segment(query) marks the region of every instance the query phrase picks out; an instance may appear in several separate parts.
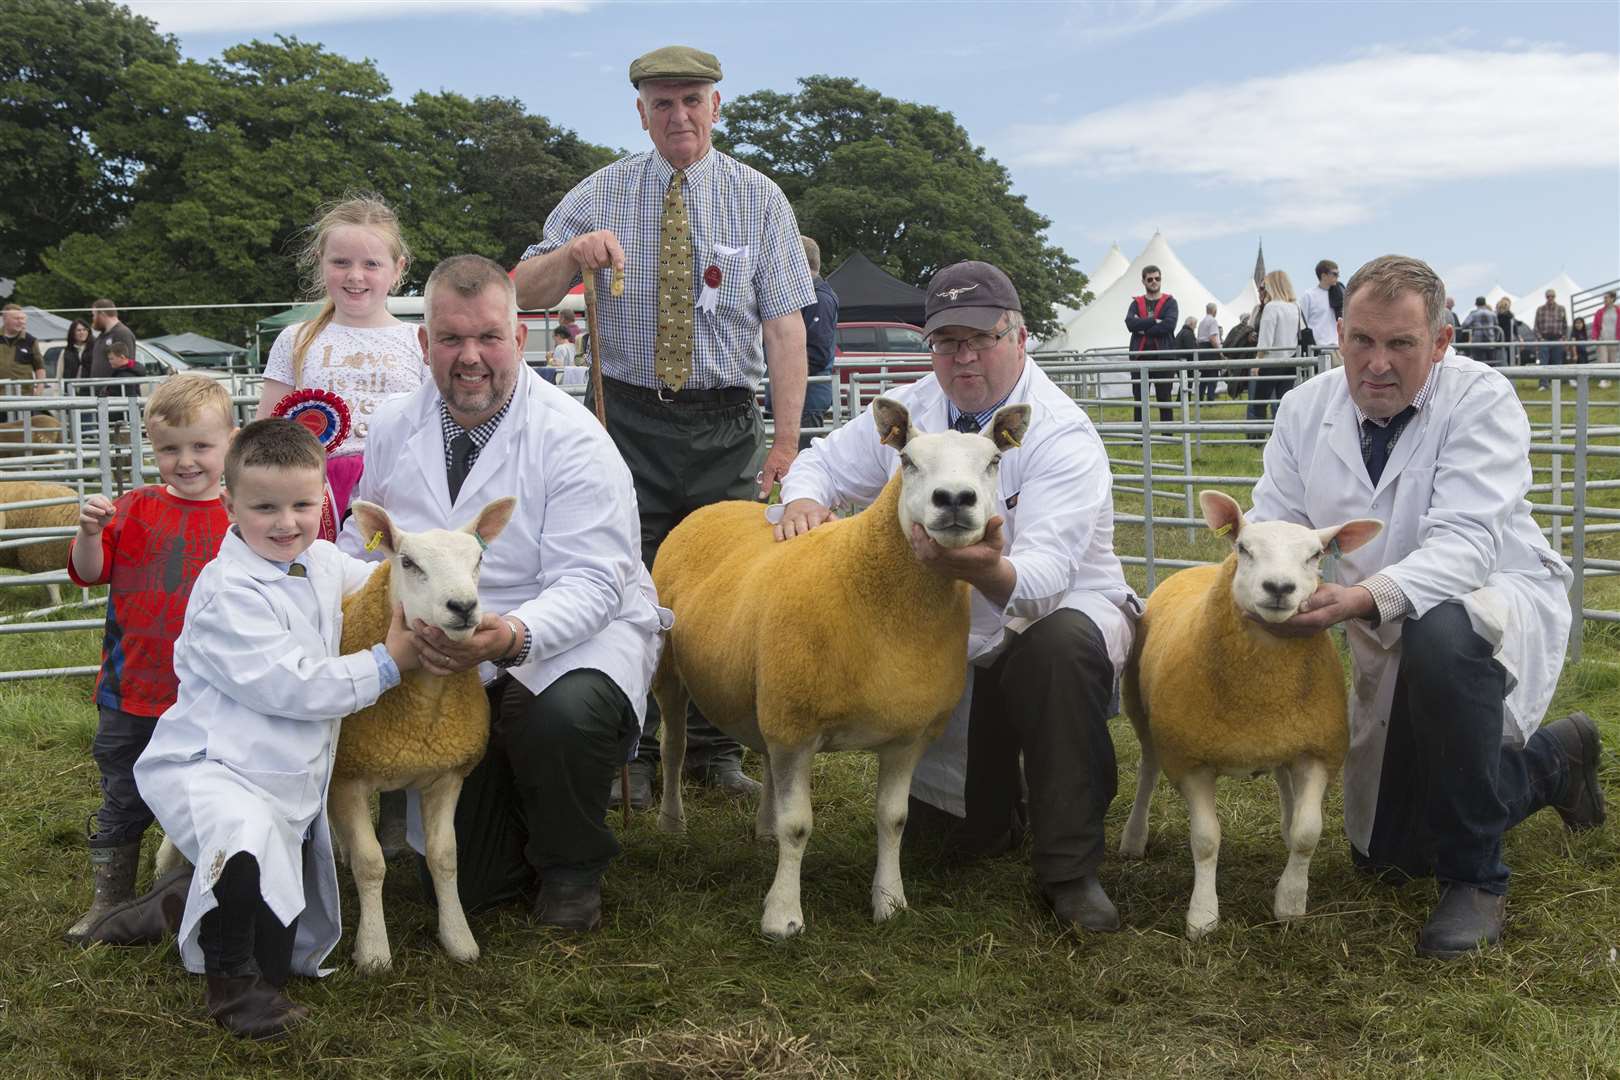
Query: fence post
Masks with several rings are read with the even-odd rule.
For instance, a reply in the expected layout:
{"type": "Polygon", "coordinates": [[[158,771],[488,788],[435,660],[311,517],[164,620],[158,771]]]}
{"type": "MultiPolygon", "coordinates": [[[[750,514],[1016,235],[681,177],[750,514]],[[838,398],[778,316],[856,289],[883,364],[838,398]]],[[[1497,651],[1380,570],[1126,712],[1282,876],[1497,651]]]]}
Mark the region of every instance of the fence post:
{"type": "MultiPolygon", "coordinates": [[[[1181,442],[1184,485],[1184,517],[1192,518],[1194,503],[1193,485],[1189,478],[1193,475],[1192,433],[1187,429],[1193,426],[1191,421],[1192,409],[1188,393],[1189,379],[1179,380],[1182,390],[1181,397],[1183,430],[1181,434],[1181,442]]],[[[1186,529],[1187,539],[1190,543],[1194,538],[1194,527],[1189,525],[1186,529]]],[[[1191,368],[1188,373],[1193,378],[1197,378],[1197,368],[1191,368]]]]}
{"type": "Polygon", "coordinates": [[[1589,377],[1584,371],[1577,374],[1572,507],[1571,560],[1574,577],[1570,597],[1572,618],[1567,661],[1578,663],[1581,658],[1584,628],[1585,524],[1587,469],[1587,436],[1589,429],[1589,377]]]}
{"type": "MultiPolygon", "coordinates": [[[[1562,431],[1561,410],[1561,398],[1562,380],[1553,379],[1550,407],[1550,440],[1556,448],[1561,442],[1562,431]]],[[[1562,453],[1554,452],[1550,457],[1551,502],[1555,506],[1561,505],[1562,491],[1562,453]]],[[[1554,513],[1551,518],[1551,548],[1562,558],[1562,515],[1554,513]]]]}
{"type": "Polygon", "coordinates": [[[1154,556],[1154,529],[1152,435],[1151,426],[1152,375],[1145,367],[1141,355],[1134,358],[1138,379],[1141,438],[1143,464],[1142,473],[1143,501],[1144,555],[1147,593],[1151,593],[1157,583],[1154,556]]]}

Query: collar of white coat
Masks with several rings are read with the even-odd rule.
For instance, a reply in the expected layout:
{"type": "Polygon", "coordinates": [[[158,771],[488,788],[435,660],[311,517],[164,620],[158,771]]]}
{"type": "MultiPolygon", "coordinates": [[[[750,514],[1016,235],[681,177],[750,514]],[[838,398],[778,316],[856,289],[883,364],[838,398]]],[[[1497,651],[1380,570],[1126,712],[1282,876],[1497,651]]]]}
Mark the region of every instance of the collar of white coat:
{"type": "MultiPolygon", "coordinates": [[[[274,582],[286,579],[290,576],[285,566],[262,557],[251,549],[233,526],[227,532],[218,556],[239,567],[257,582],[274,582]]],[[[307,551],[293,561],[305,566],[307,575],[312,566],[307,551]]]]}

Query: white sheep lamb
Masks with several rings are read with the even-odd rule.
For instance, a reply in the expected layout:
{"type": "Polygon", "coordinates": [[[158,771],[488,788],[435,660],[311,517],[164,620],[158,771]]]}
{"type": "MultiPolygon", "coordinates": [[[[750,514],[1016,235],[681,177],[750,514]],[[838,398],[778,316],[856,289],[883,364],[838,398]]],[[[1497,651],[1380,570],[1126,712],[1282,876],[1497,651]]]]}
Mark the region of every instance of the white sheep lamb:
{"type": "MultiPolygon", "coordinates": [[[[371,820],[368,801],[373,791],[418,790],[428,866],[437,899],[439,940],[453,959],[470,962],[478,958],[478,946],[467,925],[456,884],[455,808],[463,780],[485,753],[489,729],[488,703],[476,668],[443,678],[421,670],[405,673],[400,685],[384,694],[375,705],[343,719],[327,805],[331,822],[349,859],[361,904],[353,957],[359,970],[369,973],[389,967],[391,956],[381,898],[386,863],[371,820]]],[[[364,536],[375,537],[388,558],[359,591],[344,599],[343,653],[363,650],[384,639],[394,603],[402,603],[407,621],[437,625],[454,641],[469,637],[479,622],[478,579],[482,553],[508,523],[518,502],[514,496],[491,501],[464,529],[407,533],[396,528],[383,508],[360,499],[350,506],[364,536]]]]}
{"type": "Polygon", "coordinates": [[[901,451],[901,467],[866,511],[778,544],[757,503],[726,502],[695,511],[665,538],[652,569],[660,600],[676,613],[652,686],[663,717],[663,799],[659,823],[668,832],[685,828],[680,789],[689,697],[714,724],[764,755],[766,768],[755,832],[779,841],[778,866],[761,921],[765,935],[782,939],[803,930],[799,867],[812,829],[811,760],[818,751],[870,749],[880,758],[876,804],[878,855],[871,896],[874,919],[881,922],[906,905],[898,860],[912,773],[927,744],[940,734],[964,689],[970,600],[968,586],[935,573],[915,559],[909,538],[913,521],[944,547],[966,546],[981,540],[996,491],[999,448],[1018,444],[1029,424],[1027,404],[999,410],[986,435],[920,432],[902,405],[880,397],[872,410],[884,443],[901,451]]]}
{"type": "Polygon", "coordinates": [[[1286,522],[1247,523],[1235,501],[1219,491],[1204,491],[1199,498],[1209,527],[1231,539],[1234,552],[1221,564],[1184,569],[1162,582],[1149,597],[1123,687],[1123,701],[1142,747],[1136,799],[1119,847],[1122,855],[1140,858],[1145,848],[1149,805],[1161,767],[1188,802],[1195,885],[1186,920],[1188,937],[1196,941],[1219,923],[1215,873],[1221,835],[1215,799],[1218,774],[1246,776],[1271,768],[1279,788],[1283,839],[1290,858],[1274,894],[1274,913],[1278,919],[1298,918],[1306,911],[1309,864],[1320,836],[1322,799],[1329,779],[1341,766],[1349,743],[1344,671],[1329,634],[1280,638],[1258,624],[1287,621],[1319,585],[1321,559],[1334,546],[1349,552],[1377,535],[1383,523],[1361,518],[1333,528],[1313,529],[1286,522]]]}

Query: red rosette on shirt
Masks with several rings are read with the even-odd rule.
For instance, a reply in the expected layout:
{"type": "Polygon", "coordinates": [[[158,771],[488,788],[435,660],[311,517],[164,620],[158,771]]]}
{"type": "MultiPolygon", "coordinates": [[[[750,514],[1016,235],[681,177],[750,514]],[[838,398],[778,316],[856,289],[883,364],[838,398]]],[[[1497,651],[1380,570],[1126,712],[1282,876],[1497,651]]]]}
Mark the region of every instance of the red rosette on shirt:
{"type": "Polygon", "coordinates": [[[704,271],[703,280],[708,287],[717,289],[721,285],[723,278],[722,273],[718,266],[712,264],[704,271]]]}
{"type": "Polygon", "coordinates": [[[325,389],[308,388],[290,392],[277,402],[272,411],[272,416],[289,419],[302,425],[314,435],[329,455],[344,441],[350,430],[350,413],[346,402],[338,395],[325,389]]]}

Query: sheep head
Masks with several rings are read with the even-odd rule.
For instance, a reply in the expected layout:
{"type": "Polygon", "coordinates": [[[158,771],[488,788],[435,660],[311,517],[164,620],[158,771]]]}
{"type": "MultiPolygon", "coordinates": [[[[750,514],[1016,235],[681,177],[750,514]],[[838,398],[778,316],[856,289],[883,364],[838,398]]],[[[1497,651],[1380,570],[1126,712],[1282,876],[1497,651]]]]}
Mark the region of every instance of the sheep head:
{"type": "Polygon", "coordinates": [[[882,396],[872,405],[872,416],[883,443],[899,451],[901,459],[900,527],[908,537],[915,522],[941,547],[964,547],[981,541],[996,501],[999,465],[1003,451],[1018,446],[1028,428],[1031,411],[1027,404],[1008,405],[997,411],[987,432],[974,434],[951,431],[924,433],[913,424],[904,405],[882,396]]]}
{"type": "Polygon", "coordinates": [[[406,622],[413,626],[417,620],[440,628],[451,640],[464,640],[472,634],[480,618],[478,580],[484,550],[510,521],[518,500],[510,495],[488,503],[468,525],[456,530],[434,529],[410,534],[396,527],[383,507],[358,499],[350,505],[363,536],[375,537],[393,566],[390,581],[391,599],[403,604],[406,622]]]}
{"type": "Polygon", "coordinates": [[[1221,492],[1206,489],[1198,496],[1208,526],[1231,541],[1237,561],[1232,587],[1233,600],[1241,610],[1265,622],[1283,622],[1297,613],[1302,602],[1312,595],[1320,581],[1321,559],[1336,540],[1340,552],[1350,552],[1374,538],[1384,526],[1376,519],[1355,519],[1337,526],[1317,529],[1282,521],[1248,523],[1234,499],[1221,492]]]}

